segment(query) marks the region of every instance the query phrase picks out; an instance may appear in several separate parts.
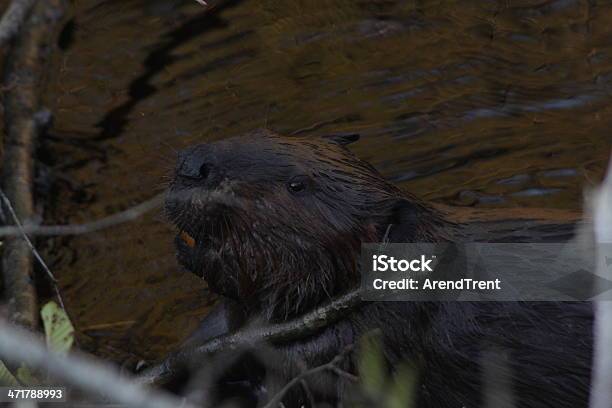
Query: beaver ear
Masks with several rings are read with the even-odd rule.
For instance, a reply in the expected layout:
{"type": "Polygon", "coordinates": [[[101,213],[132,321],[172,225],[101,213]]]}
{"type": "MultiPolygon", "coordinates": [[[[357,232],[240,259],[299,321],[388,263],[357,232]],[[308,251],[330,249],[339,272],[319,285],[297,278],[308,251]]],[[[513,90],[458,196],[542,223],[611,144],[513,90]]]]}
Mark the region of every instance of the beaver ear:
{"type": "Polygon", "coordinates": [[[337,133],[335,134],[331,134],[322,136],[322,138],[334,143],[344,146],[348,145],[357,141],[360,139],[360,135],[355,133],[337,133]]]}

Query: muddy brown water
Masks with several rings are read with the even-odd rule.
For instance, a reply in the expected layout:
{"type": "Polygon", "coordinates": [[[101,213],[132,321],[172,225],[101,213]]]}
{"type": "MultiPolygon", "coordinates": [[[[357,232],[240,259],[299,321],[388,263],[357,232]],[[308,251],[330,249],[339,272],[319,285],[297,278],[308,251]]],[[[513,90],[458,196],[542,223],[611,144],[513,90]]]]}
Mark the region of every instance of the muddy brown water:
{"type": "MultiPolygon", "coordinates": [[[[315,137],[330,132],[360,132],[363,138],[352,148],[403,188],[426,199],[453,206],[581,209],[583,189],[601,179],[612,143],[612,6],[599,1],[512,1],[276,0],[210,1],[217,6],[211,13],[190,0],[78,0],[62,33],[45,100],[56,116],[41,153],[55,186],[46,215],[47,222],[83,222],[128,208],[160,192],[174,159],[174,150],[191,144],[224,138],[261,127],[315,137]]],[[[58,277],[83,346],[120,362],[128,356],[154,358],[164,354],[194,328],[213,300],[200,280],[178,269],[171,246],[174,233],[157,212],[137,221],[100,232],[51,242],[45,251],[58,277]]]]}

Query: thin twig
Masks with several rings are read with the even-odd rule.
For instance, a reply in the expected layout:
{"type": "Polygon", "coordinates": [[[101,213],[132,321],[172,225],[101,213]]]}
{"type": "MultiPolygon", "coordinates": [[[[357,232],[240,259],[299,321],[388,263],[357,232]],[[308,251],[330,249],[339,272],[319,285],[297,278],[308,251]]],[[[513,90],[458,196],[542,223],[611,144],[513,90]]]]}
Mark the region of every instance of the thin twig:
{"type": "Polygon", "coordinates": [[[40,236],[55,236],[80,235],[93,232],[104,229],[123,223],[135,220],[144,214],[160,206],[163,202],[164,194],[162,193],[144,202],[126,210],[94,221],[81,224],[55,225],[24,225],[20,228],[8,226],[4,227],[0,227],[0,237],[20,235],[26,233],[31,236],[35,235],[40,236]]]}
{"type": "Polygon", "coordinates": [[[333,370],[335,374],[339,377],[345,378],[346,379],[352,382],[356,382],[359,380],[358,376],[357,376],[338,367],[334,367],[333,370]]]}
{"type": "Polygon", "coordinates": [[[178,407],[193,408],[185,399],[179,399],[163,392],[145,387],[125,377],[120,376],[116,369],[89,356],[82,353],[71,353],[67,355],[47,350],[43,342],[28,332],[9,324],[0,318],[0,359],[18,365],[23,364],[33,369],[48,372],[51,377],[64,382],[68,385],[76,387],[93,396],[101,396],[124,406],[139,408],[174,408],[178,407]]]}
{"type": "Polygon", "coordinates": [[[6,206],[22,237],[26,242],[35,257],[45,271],[53,286],[60,305],[63,310],[66,310],[64,304],[63,299],[60,293],[58,285],[58,281],[45,262],[23,229],[23,227],[10,201],[1,188],[0,191],[0,197],[6,206]]]}
{"type": "Polygon", "coordinates": [[[37,0],[13,0],[6,10],[0,21],[0,47],[4,46],[9,41],[19,32],[26,18],[35,4],[37,0]]]}
{"type": "Polygon", "coordinates": [[[300,382],[301,385],[303,390],[306,395],[306,400],[307,398],[309,405],[307,406],[312,407],[316,407],[316,402],[308,384],[305,380],[306,379],[302,379],[300,382]]]}
{"type": "MultiPolygon", "coordinates": [[[[263,408],[275,408],[279,406],[286,393],[298,383],[305,382],[306,378],[318,373],[325,371],[330,371],[338,375],[338,372],[349,374],[339,368],[339,365],[353,349],[352,344],[343,351],[343,352],[336,356],[329,362],[320,366],[304,371],[286,384],[263,408]]],[[[357,377],[351,375],[351,380],[356,382],[357,377]]]]}
{"type": "Polygon", "coordinates": [[[220,351],[228,351],[260,344],[281,344],[297,339],[306,337],[315,333],[319,330],[339,320],[361,304],[361,291],[357,289],[329,303],[294,320],[264,327],[246,328],[233,333],[216,337],[195,348],[180,350],[168,356],[162,363],[147,370],[141,374],[140,379],[143,383],[161,385],[165,384],[172,380],[188,366],[194,362],[203,361],[205,357],[220,351]]]}

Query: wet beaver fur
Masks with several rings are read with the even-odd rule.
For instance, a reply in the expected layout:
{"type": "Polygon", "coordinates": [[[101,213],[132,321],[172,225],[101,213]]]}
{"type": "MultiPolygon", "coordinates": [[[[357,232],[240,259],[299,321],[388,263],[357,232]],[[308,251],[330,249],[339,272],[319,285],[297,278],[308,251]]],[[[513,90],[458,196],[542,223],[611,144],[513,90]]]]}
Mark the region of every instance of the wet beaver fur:
{"type": "MultiPolygon", "coordinates": [[[[362,242],[419,242],[491,240],[496,242],[529,240],[525,234],[496,235],[485,230],[485,237],[475,237],[468,227],[448,221],[445,215],[392,185],[369,164],[355,157],[345,146],[358,138],[352,134],[313,139],[280,136],[264,129],[247,135],[196,146],[181,152],[166,204],[167,214],[181,232],[176,240],[178,260],[190,271],[204,278],[214,292],[234,301],[248,319],[258,318],[275,323],[300,315],[359,285],[358,261],[362,242]]],[[[519,302],[369,302],[343,320],[306,339],[278,347],[284,362],[267,383],[269,395],[304,369],[324,364],[372,329],[381,330],[385,357],[392,367],[406,360],[417,366],[419,385],[416,389],[416,407],[478,407],[484,405],[484,383],[494,379],[486,378],[485,366],[499,363],[487,360],[493,351],[507,359],[507,380],[515,407],[587,407],[592,353],[592,308],[589,303],[519,302]]],[[[336,401],[346,397],[346,382],[332,375],[308,379],[317,400],[336,401]]],[[[536,239],[552,242],[564,240],[571,234],[570,229],[547,230],[536,239]]],[[[303,393],[295,391],[285,399],[286,407],[309,405],[303,393]]],[[[509,406],[510,401],[496,400],[495,394],[486,400],[494,406],[509,406]]],[[[346,367],[350,372],[356,369],[352,357],[346,367]]],[[[533,233],[538,228],[526,228],[533,233]]]]}

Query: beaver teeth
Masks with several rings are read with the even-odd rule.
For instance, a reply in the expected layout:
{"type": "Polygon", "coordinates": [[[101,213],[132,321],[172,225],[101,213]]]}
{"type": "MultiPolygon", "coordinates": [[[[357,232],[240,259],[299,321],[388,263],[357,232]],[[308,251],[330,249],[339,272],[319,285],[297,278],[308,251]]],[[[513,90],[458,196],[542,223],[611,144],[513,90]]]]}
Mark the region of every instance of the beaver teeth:
{"type": "Polygon", "coordinates": [[[186,232],[185,231],[181,231],[179,235],[180,238],[188,247],[193,248],[195,247],[196,242],[194,238],[186,232]]]}

